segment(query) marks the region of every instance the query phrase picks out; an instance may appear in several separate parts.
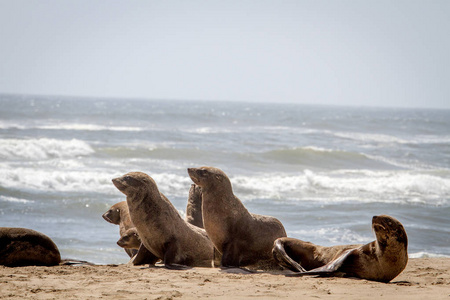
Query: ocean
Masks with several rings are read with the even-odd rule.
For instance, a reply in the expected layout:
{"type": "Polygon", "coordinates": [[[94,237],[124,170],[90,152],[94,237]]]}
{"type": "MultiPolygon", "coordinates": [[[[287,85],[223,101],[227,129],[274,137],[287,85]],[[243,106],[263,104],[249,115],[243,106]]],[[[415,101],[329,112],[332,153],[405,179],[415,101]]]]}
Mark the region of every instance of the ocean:
{"type": "Polygon", "coordinates": [[[450,110],[406,109],[303,105],[294,104],[144,100],[0,95],[0,227],[27,227],[41,232],[52,238],[60,249],[63,258],[80,259],[99,264],[126,263],[130,258],[116,243],[119,237],[119,227],[103,220],[102,215],[113,204],[126,199],[113,185],[111,179],[131,171],[141,171],[150,175],[184,217],[189,189],[192,182],[187,173],[187,167],[212,166],[222,169],[230,178],[234,191],[250,212],[274,216],[283,223],[289,236],[326,246],[339,244],[366,243],[375,239],[370,226],[373,215],[389,214],[403,223],[408,235],[410,257],[450,256],[450,110]]]}

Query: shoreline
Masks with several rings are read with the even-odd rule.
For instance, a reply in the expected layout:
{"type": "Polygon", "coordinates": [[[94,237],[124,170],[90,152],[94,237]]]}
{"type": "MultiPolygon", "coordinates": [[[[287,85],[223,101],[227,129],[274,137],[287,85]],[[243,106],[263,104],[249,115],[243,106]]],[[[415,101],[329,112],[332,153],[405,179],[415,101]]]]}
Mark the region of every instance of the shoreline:
{"type": "Polygon", "coordinates": [[[319,298],[334,299],[371,299],[383,297],[394,299],[450,299],[450,258],[411,258],[403,272],[389,283],[385,283],[349,278],[290,277],[274,272],[261,272],[249,274],[226,272],[216,268],[195,268],[183,271],[169,270],[161,266],[153,267],[131,266],[126,264],[112,265],[38,267],[34,266],[12,268],[0,266],[0,298],[11,299],[58,299],[62,298],[73,299],[103,298],[126,299],[200,299],[204,298],[219,299],[243,299],[256,298],[261,299],[290,298],[315,299],[319,298]]]}

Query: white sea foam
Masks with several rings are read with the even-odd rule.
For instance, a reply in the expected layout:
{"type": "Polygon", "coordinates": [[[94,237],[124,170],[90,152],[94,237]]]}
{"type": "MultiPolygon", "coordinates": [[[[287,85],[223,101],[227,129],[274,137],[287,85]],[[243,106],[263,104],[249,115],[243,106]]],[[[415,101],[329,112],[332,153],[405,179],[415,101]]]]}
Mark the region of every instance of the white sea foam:
{"type": "Polygon", "coordinates": [[[316,173],[306,169],[304,172],[296,175],[274,174],[269,174],[254,176],[238,176],[231,178],[235,192],[240,194],[243,200],[258,198],[290,199],[294,201],[301,200],[307,200],[331,202],[348,201],[369,202],[404,203],[420,203],[436,205],[446,205],[450,196],[450,179],[436,176],[431,174],[408,171],[382,171],[352,170],[321,173],[316,173]]]}
{"type": "Polygon", "coordinates": [[[370,242],[376,239],[372,236],[363,236],[349,229],[345,228],[326,228],[322,227],[322,228],[307,229],[288,232],[288,236],[299,238],[303,240],[313,240],[322,241],[319,243],[324,243],[323,246],[335,245],[340,244],[365,244],[370,242]]]}
{"type": "Polygon", "coordinates": [[[0,195],[0,202],[5,202],[20,203],[24,203],[22,204],[28,203],[32,203],[35,201],[31,200],[23,199],[19,198],[4,196],[0,195]]]}
{"type": "Polygon", "coordinates": [[[325,133],[338,137],[353,140],[372,143],[387,144],[412,144],[416,145],[423,144],[446,144],[450,143],[450,135],[414,135],[410,137],[406,138],[401,138],[396,136],[384,134],[365,133],[353,132],[335,132],[327,130],[326,129],[325,133]]]}
{"type": "Polygon", "coordinates": [[[63,140],[44,138],[37,139],[0,139],[0,158],[8,160],[11,159],[24,159],[37,160],[53,158],[64,158],[88,155],[94,153],[94,151],[89,144],[83,141],[75,139],[67,140],[63,140]]]}
{"type": "Polygon", "coordinates": [[[182,131],[190,133],[205,134],[212,134],[225,133],[236,132],[232,130],[224,128],[216,127],[198,127],[200,128],[195,128],[181,129],[182,131]]]}
{"type": "Polygon", "coordinates": [[[97,192],[111,194],[115,191],[111,183],[111,173],[94,170],[87,171],[71,170],[60,170],[40,168],[26,168],[20,167],[18,168],[3,168],[0,178],[0,186],[17,189],[24,190],[51,191],[68,192],[97,192]]]}
{"type": "Polygon", "coordinates": [[[450,257],[450,256],[446,255],[430,253],[428,252],[418,252],[416,253],[411,253],[408,255],[410,259],[411,258],[446,258],[450,257]]]}
{"type": "Polygon", "coordinates": [[[360,133],[358,132],[335,132],[329,131],[328,133],[335,136],[347,139],[356,140],[366,142],[389,143],[401,143],[403,144],[408,143],[408,140],[402,139],[394,136],[383,134],[360,133]]]}
{"type": "Polygon", "coordinates": [[[33,129],[56,130],[81,131],[116,131],[133,132],[137,132],[144,131],[144,128],[140,127],[126,126],[111,126],[95,124],[83,123],[69,123],[47,124],[38,123],[36,124],[32,123],[26,124],[21,123],[12,121],[8,122],[0,121],[0,129],[12,129],[29,130],[33,129]]]}
{"type": "Polygon", "coordinates": [[[116,126],[107,126],[95,124],[79,124],[76,123],[72,124],[60,124],[40,125],[35,127],[39,129],[62,130],[85,131],[115,131],[136,132],[142,131],[145,129],[138,127],[116,126]]]}

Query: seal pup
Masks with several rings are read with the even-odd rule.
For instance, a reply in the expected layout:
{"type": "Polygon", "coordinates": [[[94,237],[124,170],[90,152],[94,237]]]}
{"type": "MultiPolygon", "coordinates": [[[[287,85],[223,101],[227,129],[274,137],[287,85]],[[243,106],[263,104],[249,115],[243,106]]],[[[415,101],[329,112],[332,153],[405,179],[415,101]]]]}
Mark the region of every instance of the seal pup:
{"type": "Polygon", "coordinates": [[[272,249],[275,239],[282,237],[286,237],[286,232],[281,222],[274,217],[255,214],[249,212],[238,198],[233,193],[231,182],[227,176],[222,170],[212,167],[203,167],[199,168],[189,168],[188,173],[193,182],[201,187],[202,195],[202,212],[204,228],[220,254],[222,254],[221,266],[225,268],[241,267],[258,268],[267,270],[276,269],[280,269],[272,255],[272,249]]]}
{"type": "Polygon", "coordinates": [[[292,276],[312,275],[344,277],[353,277],[382,282],[389,282],[404,270],[408,261],[407,246],[408,243],[406,231],[401,223],[393,217],[385,215],[381,215],[372,217],[372,227],[376,237],[376,240],[364,245],[345,245],[329,247],[323,247],[307,242],[290,238],[280,238],[275,241],[273,251],[274,258],[282,265],[294,271],[301,272],[292,276]]]}
{"type": "Polygon", "coordinates": [[[121,237],[117,242],[118,245],[123,248],[130,249],[135,249],[136,251],[140,248],[141,242],[136,229],[135,227],[128,229],[121,237]]]}
{"type": "MultiPolygon", "coordinates": [[[[129,214],[128,206],[126,201],[121,201],[111,206],[109,210],[105,212],[102,216],[107,222],[117,225],[119,225],[119,233],[121,237],[124,235],[127,230],[134,227],[129,214]]],[[[125,252],[131,257],[137,254],[137,249],[124,248],[125,252]]]]}
{"type": "Polygon", "coordinates": [[[160,193],[156,184],[152,178],[146,174],[141,172],[131,172],[112,180],[117,189],[127,196],[127,202],[131,219],[136,228],[143,245],[160,259],[162,260],[166,268],[179,269],[183,269],[189,267],[212,267],[214,256],[214,247],[204,230],[186,222],[179,214],[176,209],[169,200],[160,193]]]}
{"type": "Polygon", "coordinates": [[[201,228],[205,228],[203,227],[202,208],[202,197],[201,188],[195,184],[192,184],[190,188],[186,211],[186,221],[191,224],[201,228]]]}
{"type": "Polygon", "coordinates": [[[0,265],[11,266],[9,267],[22,266],[30,266],[34,265],[39,266],[52,266],[57,265],[61,262],[61,258],[59,250],[54,242],[47,236],[35,230],[24,228],[0,227],[0,265]]]}

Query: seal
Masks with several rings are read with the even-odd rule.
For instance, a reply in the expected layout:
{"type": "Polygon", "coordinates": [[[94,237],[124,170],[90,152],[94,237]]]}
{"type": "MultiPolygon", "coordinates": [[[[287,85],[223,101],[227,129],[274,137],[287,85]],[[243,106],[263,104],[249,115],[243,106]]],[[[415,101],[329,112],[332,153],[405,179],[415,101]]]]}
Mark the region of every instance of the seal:
{"type": "MultiPolygon", "coordinates": [[[[134,227],[129,214],[128,206],[126,201],[121,201],[121,202],[114,204],[109,210],[105,212],[102,216],[107,222],[117,225],[119,225],[119,233],[121,237],[124,235],[127,230],[134,227]]],[[[124,248],[125,252],[131,257],[137,254],[137,249],[124,248]]]]}
{"type": "Polygon", "coordinates": [[[59,250],[54,242],[47,236],[37,231],[25,228],[0,227],[0,265],[11,266],[9,267],[22,266],[30,266],[34,265],[39,266],[52,266],[57,265],[61,262],[61,258],[59,250]]]}
{"type": "Polygon", "coordinates": [[[404,270],[407,264],[408,259],[407,248],[408,241],[406,232],[402,224],[393,217],[385,215],[381,215],[372,217],[372,227],[376,237],[376,240],[364,245],[344,245],[328,247],[319,246],[312,243],[290,238],[280,238],[275,241],[273,251],[274,258],[283,266],[298,273],[292,276],[312,275],[344,277],[353,277],[382,282],[389,282],[404,270]]]}
{"type": "Polygon", "coordinates": [[[202,197],[201,188],[195,184],[192,184],[190,188],[186,211],[186,221],[191,224],[201,228],[205,228],[203,227],[202,208],[202,197]]]}
{"type": "Polygon", "coordinates": [[[281,221],[273,217],[255,214],[249,212],[245,207],[238,197],[234,195],[231,183],[228,177],[222,170],[212,167],[201,167],[199,168],[189,168],[188,173],[193,182],[201,187],[202,195],[202,212],[204,228],[220,254],[222,254],[221,266],[225,268],[242,267],[258,268],[267,270],[274,269],[280,269],[272,255],[272,249],[274,241],[278,238],[287,236],[281,221]]]}
{"type": "Polygon", "coordinates": [[[214,256],[214,247],[205,230],[188,223],[181,217],[176,209],[168,199],[159,192],[157,185],[153,179],[147,174],[140,172],[131,172],[112,180],[117,189],[127,196],[127,202],[131,219],[137,231],[143,245],[147,249],[157,257],[162,260],[166,268],[173,269],[184,269],[190,267],[212,267],[214,256]]]}
{"type": "Polygon", "coordinates": [[[136,251],[140,248],[141,242],[139,236],[135,227],[128,229],[121,237],[117,242],[118,245],[123,248],[130,249],[135,249],[136,251]]]}

